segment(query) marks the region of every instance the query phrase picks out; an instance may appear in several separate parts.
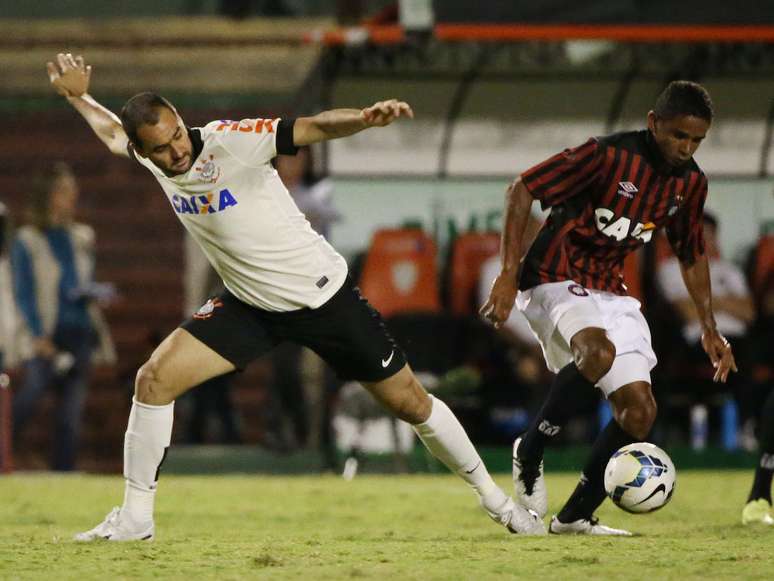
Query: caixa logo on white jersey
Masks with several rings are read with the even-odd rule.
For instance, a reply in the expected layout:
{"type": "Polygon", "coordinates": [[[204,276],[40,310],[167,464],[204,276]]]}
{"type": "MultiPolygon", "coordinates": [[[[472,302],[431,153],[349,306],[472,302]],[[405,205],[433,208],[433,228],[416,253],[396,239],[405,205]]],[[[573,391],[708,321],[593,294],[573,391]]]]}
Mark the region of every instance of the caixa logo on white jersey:
{"type": "Polygon", "coordinates": [[[237,205],[237,201],[227,188],[216,192],[208,192],[204,194],[194,195],[187,197],[176,194],[172,196],[171,201],[175,212],[179,214],[211,214],[221,212],[229,207],[237,205]]]}
{"type": "Polygon", "coordinates": [[[631,237],[638,239],[645,243],[649,242],[656,227],[655,223],[649,222],[643,224],[639,222],[632,227],[631,220],[624,216],[616,218],[615,213],[607,208],[597,208],[595,211],[595,219],[597,228],[601,233],[614,239],[620,242],[626,238],[631,237]]]}

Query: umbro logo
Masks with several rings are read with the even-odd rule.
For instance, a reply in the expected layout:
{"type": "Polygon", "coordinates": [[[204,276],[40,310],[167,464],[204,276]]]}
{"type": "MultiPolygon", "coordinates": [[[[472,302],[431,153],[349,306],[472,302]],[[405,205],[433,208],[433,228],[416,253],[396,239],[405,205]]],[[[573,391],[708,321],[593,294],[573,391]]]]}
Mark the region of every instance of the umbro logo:
{"type": "Polygon", "coordinates": [[[544,419],[538,426],[538,430],[547,436],[550,437],[556,436],[561,430],[561,427],[552,424],[544,419]]]}
{"type": "Polygon", "coordinates": [[[629,198],[633,198],[635,193],[639,191],[637,187],[631,182],[619,182],[617,194],[629,198]]]}

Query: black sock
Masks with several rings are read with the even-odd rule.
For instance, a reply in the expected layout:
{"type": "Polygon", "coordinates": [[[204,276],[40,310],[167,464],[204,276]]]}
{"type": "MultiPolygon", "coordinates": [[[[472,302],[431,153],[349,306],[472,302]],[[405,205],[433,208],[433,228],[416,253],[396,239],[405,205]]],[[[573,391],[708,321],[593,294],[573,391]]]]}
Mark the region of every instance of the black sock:
{"type": "Polygon", "coordinates": [[[770,505],[772,503],[771,488],[772,482],[772,478],[774,474],[774,454],[763,453],[755,472],[754,482],[747,502],[764,498],[770,505]]]}
{"type": "Polygon", "coordinates": [[[574,362],[561,369],[554,379],[545,402],[528,430],[522,437],[518,452],[519,459],[531,462],[538,462],[542,459],[546,441],[559,433],[574,412],[575,408],[573,401],[577,395],[595,386],[579,372],[574,362]]]}
{"type": "Polygon", "coordinates": [[[581,519],[589,519],[606,497],[604,486],[604,470],[612,454],[624,445],[634,442],[636,439],[623,430],[615,420],[611,420],[595,441],[591,453],[583,470],[580,481],[573,493],[557,516],[562,523],[569,523],[581,519]]]}
{"type": "Polygon", "coordinates": [[[748,500],[766,499],[771,505],[772,501],[771,491],[772,477],[774,473],[774,389],[769,395],[763,407],[759,422],[759,445],[762,453],[756,471],[753,485],[748,500]]]}

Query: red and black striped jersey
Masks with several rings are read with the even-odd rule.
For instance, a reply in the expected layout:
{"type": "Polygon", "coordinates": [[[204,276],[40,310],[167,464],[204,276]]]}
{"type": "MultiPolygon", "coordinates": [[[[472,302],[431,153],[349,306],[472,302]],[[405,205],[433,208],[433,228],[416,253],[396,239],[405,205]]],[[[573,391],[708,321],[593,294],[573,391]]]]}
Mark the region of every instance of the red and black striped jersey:
{"type": "Polygon", "coordinates": [[[585,287],[621,294],[627,293],[622,274],[623,258],[640,246],[650,241],[655,230],[664,226],[675,254],[685,263],[691,263],[704,252],[702,214],[707,192],[707,179],[693,159],[678,169],[666,163],[649,131],[643,130],[593,138],[578,147],[566,150],[529,169],[521,175],[522,182],[534,198],[540,201],[543,209],[551,209],[550,214],[524,259],[519,287],[523,290],[545,283],[572,280],[585,287]]]}

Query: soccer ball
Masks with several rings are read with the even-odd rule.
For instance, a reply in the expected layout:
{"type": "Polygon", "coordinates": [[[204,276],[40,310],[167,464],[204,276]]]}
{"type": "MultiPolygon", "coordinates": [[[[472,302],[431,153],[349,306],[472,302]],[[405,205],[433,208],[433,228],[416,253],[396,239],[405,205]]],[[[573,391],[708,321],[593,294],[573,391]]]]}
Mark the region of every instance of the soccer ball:
{"type": "Polygon", "coordinates": [[[630,513],[643,513],[652,512],[661,508],[671,499],[676,481],[676,474],[674,465],[669,456],[660,448],[650,443],[634,443],[621,448],[611,457],[605,469],[604,480],[605,489],[608,495],[617,506],[630,513]]]}

